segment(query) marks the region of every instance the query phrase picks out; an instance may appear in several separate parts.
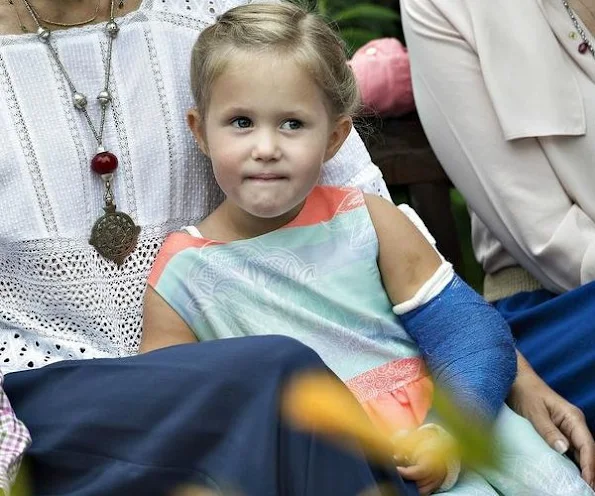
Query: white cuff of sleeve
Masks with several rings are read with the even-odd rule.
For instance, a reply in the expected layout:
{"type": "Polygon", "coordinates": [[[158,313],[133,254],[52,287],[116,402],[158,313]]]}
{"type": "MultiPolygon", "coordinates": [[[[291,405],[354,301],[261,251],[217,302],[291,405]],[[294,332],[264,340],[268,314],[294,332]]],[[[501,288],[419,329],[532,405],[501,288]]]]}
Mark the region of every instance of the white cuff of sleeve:
{"type": "MultiPolygon", "coordinates": [[[[461,470],[461,462],[460,457],[454,455],[455,452],[453,448],[453,456],[448,458],[446,461],[446,466],[447,472],[444,480],[442,484],[438,489],[437,492],[444,492],[449,490],[457,483],[461,470]]],[[[445,430],[444,428],[437,424],[426,424],[419,427],[419,430],[426,429],[433,429],[438,433],[440,440],[437,442],[446,443],[455,446],[456,442],[452,435],[445,430]]],[[[422,450],[428,446],[423,443],[418,449],[422,450]]],[[[432,443],[436,441],[428,441],[432,443]]]]}
{"type": "Polygon", "coordinates": [[[460,459],[452,459],[447,462],[447,474],[442,484],[438,489],[437,492],[446,492],[453,488],[457,482],[461,471],[461,464],[460,459]]]}
{"type": "Polygon", "coordinates": [[[422,286],[411,299],[393,306],[393,312],[397,315],[402,315],[419,307],[430,301],[442,291],[450,282],[455,275],[452,265],[448,262],[444,261],[436,271],[422,286]]]}

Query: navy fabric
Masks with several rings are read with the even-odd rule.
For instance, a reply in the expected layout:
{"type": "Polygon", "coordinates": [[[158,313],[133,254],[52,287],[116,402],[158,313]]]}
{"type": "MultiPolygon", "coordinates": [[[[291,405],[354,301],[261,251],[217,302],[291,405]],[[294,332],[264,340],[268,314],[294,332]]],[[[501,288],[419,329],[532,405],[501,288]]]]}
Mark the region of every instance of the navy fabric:
{"type": "Polygon", "coordinates": [[[558,296],[546,290],[522,293],[497,301],[495,305],[510,326],[517,341],[517,346],[540,376],[555,390],[568,400],[583,410],[591,432],[595,433],[595,281],[558,296]]]}
{"type": "Polygon", "coordinates": [[[30,451],[36,495],[87,496],[124,495],[163,496],[179,483],[192,482],[216,489],[231,488],[246,496],[329,496],[354,496],[379,481],[388,481],[400,495],[418,495],[413,483],[405,484],[392,469],[372,467],[359,455],[313,436],[291,429],[278,418],[280,387],[297,372],[325,368],[317,354],[297,341],[278,336],[231,339],[177,346],[134,357],[63,362],[40,369],[8,374],[5,381],[6,391],[18,415],[30,429],[33,439],[30,451]]]}
{"type": "Polygon", "coordinates": [[[493,421],[503,405],[517,371],[516,354],[510,329],[499,313],[456,274],[450,283],[436,296],[421,307],[399,316],[408,333],[416,342],[437,384],[451,396],[452,401],[466,412],[486,421],[493,421]]]}

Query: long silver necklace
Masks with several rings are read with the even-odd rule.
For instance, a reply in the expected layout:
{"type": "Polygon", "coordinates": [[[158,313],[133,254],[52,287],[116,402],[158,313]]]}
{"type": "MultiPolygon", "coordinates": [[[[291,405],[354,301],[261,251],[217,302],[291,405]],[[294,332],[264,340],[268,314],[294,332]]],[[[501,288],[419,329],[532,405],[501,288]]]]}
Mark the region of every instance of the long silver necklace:
{"type": "Polygon", "coordinates": [[[590,50],[591,55],[595,58],[595,48],[590,40],[587,32],[583,28],[577,18],[573,10],[569,4],[567,0],[562,0],[562,3],[572,22],[576,30],[579,34],[582,40],[578,47],[579,53],[583,54],[590,50]]]}
{"type": "Polygon", "coordinates": [[[74,107],[82,113],[97,143],[97,152],[91,161],[91,169],[102,178],[105,188],[104,200],[106,204],[103,208],[105,212],[93,225],[89,242],[97,251],[100,255],[121,265],[129,254],[133,252],[137,244],[140,227],[136,225],[130,216],[125,213],[117,211],[112,188],[113,175],[118,166],[118,159],[114,154],[106,150],[103,145],[103,135],[107,109],[111,101],[111,96],[109,88],[113,42],[120,30],[114,16],[114,8],[115,0],[111,0],[110,7],[110,18],[105,27],[105,32],[108,40],[107,57],[103,89],[99,92],[97,99],[101,107],[100,120],[98,128],[93,123],[87,110],[88,101],[86,96],[77,90],[72,80],[58,55],[57,51],[51,42],[51,31],[42,25],[38,16],[27,0],[22,0],[29,13],[37,26],[37,36],[47,47],[49,52],[70,88],[74,107]]]}

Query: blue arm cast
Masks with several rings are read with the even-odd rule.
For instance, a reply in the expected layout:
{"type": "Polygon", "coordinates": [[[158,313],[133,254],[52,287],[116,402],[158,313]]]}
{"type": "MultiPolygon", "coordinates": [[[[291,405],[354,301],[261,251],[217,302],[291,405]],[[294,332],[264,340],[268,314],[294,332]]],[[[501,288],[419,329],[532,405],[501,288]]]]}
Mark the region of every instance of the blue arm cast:
{"type": "Polygon", "coordinates": [[[515,377],[517,368],[514,341],[507,323],[495,309],[455,274],[443,290],[424,304],[399,316],[405,328],[418,345],[437,384],[463,411],[489,422],[493,421],[504,402],[515,377]]]}

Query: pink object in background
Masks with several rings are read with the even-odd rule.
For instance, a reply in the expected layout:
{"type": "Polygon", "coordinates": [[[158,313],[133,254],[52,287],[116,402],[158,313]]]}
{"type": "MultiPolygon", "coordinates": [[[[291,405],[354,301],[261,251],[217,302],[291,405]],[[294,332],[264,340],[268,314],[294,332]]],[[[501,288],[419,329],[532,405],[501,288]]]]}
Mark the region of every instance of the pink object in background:
{"type": "Polygon", "coordinates": [[[412,88],[409,57],[406,49],[396,38],[383,38],[371,41],[357,50],[349,63],[353,70],[359,87],[365,112],[375,112],[382,117],[395,117],[409,112],[415,109],[412,88]]]}

